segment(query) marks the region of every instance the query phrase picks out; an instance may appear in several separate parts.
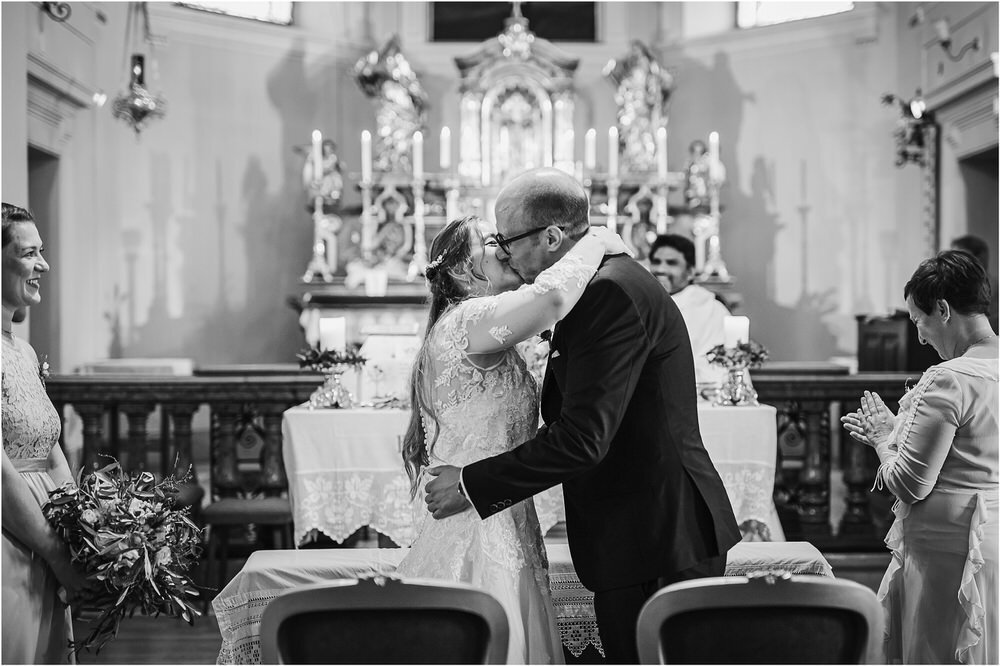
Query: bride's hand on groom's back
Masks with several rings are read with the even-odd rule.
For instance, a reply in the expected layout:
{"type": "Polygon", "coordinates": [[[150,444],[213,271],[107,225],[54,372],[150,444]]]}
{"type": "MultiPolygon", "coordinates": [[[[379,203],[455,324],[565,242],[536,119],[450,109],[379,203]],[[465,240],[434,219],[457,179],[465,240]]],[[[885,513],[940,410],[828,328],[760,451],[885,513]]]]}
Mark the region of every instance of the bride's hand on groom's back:
{"type": "Polygon", "coordinates": [[[460,492],[460,468],[448,465],[442,465],[426,469],[426,473],[435,477],[425,485],[425,501],[428,510],[436,520],[443,519],[461,512],[469,508],[472,503],[460,492]]]}
{"type": "Polygon", "coordinates": [[[590,235],[594,236],[604,244],[605,250],[605,255],[627,254],[631,257],[634,257],[634,253],[625,243],[621,236],[605,227],[596,226],[591,228],[590,235]]]}

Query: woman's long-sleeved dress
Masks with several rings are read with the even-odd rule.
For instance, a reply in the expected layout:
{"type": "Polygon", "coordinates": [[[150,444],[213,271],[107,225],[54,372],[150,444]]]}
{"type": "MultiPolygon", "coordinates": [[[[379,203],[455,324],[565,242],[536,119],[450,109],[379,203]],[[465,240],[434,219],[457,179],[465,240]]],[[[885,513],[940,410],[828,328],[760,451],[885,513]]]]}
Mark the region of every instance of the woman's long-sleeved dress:
{"type": "Polygon", "coordinates": [[[885,540],[893,554],[878,594],[886,613],[886,656],[888,663],[998,663],[998,455],[998,360],[961,357],[930,367],[914,388],[903,397],[890,440],[891,450],[879,452],[882,462],[875,480],[896,494],[895,519],[885,540]]]}

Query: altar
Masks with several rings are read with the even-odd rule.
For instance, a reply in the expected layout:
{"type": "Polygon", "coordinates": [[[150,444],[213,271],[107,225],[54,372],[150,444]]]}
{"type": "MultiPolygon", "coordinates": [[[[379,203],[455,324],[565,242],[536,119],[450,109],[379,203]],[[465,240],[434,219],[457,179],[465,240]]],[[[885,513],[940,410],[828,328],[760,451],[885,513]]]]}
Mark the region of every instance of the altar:
{"type": "Polygon", "coordinates": [[[689,145],[688,160],[678,169],[667,160],[669,103],[675,83],[668,69],[646,45],[635,40],[621,57],[609,62],[601,72],[617,105],[616,121],[608,128],[582,127],[574,84],[582,59],[534,33],[516,1],[503,32],[454,59],[459,100],[457,128],[429,126],[428,109],[433,105],[396,35],[358,60],[352,75],[373,106],[374,126],[361,132],[361,171],[342,174],[319,129],[314,131],[311,151],[307,150],[304,179],[314,220],[312,255],[298,290],[286,299],[299,316],[307,338],[318,317],[347,317],[349,343],[361,343],[372,326],[422,327],[425,291],[422,277],[430,241],[447,222],[472,214],[493,222],[496,195],[509,178],[532,168],[553,167],[571,174],[588,190],[591,223],[618,231],[641,262],[657,234],[676,233],[692,237],[696,246],[696,279],[714,292],[730,293],[733,282],[722,258],[719,231],[722,214],[719,193],[725,179],[717,131],[705,137],[681,137],[689,145]],[[361,193],[361,207],[341,210],[338,197],[353,186],[361,193]],[[425,163],[425,153],[436,148],[437,163],[425,163]],[[331,199],[327,180],[338,184],[331,199]]]}
{"type": "MultiPolygon", "coordinates": [[[[293,514],[295,544],[301,544],[319,532],[340,543],[361,527],[369,526],[401,546],[411,545],[426,513],[420,492],[411,502],[409,481],[403,469],[400,447],[410,416],[409,411],[392,409],[311,410],[300,406],[287,410],[282,418],[283,456],[293,514]]],[[[765,405],[754,407],[722,407],[699,403],[699,422],[704,444],[724,483],[745,540],[784,541],[784,536],[772,499],[777,449],[775,408],[765,405]]],[[[566,517],[560,485],[533,497],[543,535],[566,517]]]]}

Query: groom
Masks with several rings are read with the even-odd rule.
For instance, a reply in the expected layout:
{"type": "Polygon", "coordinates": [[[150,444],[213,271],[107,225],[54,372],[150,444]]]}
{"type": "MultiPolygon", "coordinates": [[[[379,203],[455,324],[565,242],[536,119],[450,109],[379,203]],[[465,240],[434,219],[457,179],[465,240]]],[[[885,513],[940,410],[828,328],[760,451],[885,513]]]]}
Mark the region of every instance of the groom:
{"type": "MultiPolygon", "coordinates": [[[[574,566],[583,586],[595,592],[595,613],[608,662],[637,664],[636,621],[642,605],[660,586],[690,578],[723,575],[727,550],[741,538],[725,488],[700,439],[693,359],[688,334],[679,310],[654,277],[627,255],[607,256],[577,305],[555,328],[541,398],[544,425],[534,438],[511,451],[459,468],[444,465],[428,471],[437,477],[425,486],[428,509],[438,520],[473,506],[483,519],[557,484],[563,483],[568,539],[574,566]]],[[[588,199],[582,187],[563,171],[549,168],[528,171],[508,183],[496,201],[498,255],[528,283],[563,256],[590,228],[588,199]]]]}

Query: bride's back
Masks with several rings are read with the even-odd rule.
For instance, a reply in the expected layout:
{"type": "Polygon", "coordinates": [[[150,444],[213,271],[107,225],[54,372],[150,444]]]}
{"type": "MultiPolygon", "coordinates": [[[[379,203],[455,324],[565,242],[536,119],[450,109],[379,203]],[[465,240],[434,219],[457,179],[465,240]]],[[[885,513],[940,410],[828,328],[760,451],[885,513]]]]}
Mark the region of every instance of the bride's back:
{"type": "MultiPolygon", "coordinates": [[[[534,436],[537,426],[537,385],[518,352],[511,348],[487,354],[466,354],[468,324],[477,320],[491,308],[492,297],[467,300],[446,311],[430,331],[425,362],[424,385],[438,420],[439,434],[431,455],[431,465],[443,463],[459,466],[509,450],[534,436]]],[[[430,441],[435,428],[432,420],[425,415],[425,427],[430,441]]]]}

